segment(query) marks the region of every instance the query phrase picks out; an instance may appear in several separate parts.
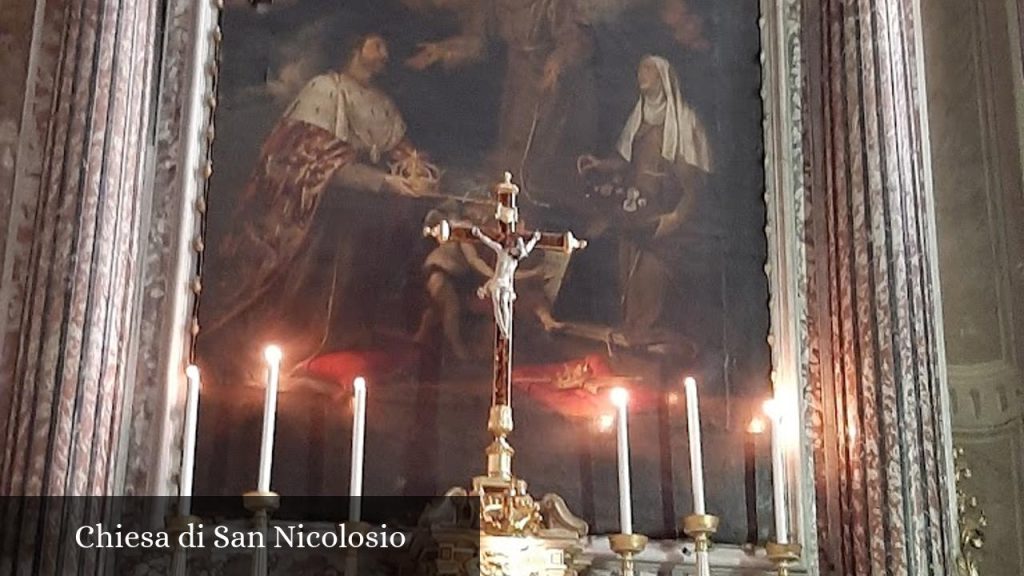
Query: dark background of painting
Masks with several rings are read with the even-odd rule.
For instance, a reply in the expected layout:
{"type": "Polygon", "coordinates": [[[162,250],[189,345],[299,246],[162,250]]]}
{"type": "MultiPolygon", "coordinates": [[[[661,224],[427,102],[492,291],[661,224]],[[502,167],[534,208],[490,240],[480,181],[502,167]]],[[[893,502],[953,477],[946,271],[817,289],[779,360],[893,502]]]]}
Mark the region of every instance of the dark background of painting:
{"type": "MultiPolygon", "coordinates": [[[[687,227],[689,240],[674,312],[681,320],[679,329],[701,347],[697,360],[669,371],[637,366],[660,398],[631,416],[635,527],[654,536],[673,536],[678,519],[691,511],[685,423],[678,368],[700,379],[709,510],[724,517],[719,540],[736,543],[767,539],[771,511],[767,440],[746,434],[746,424],[769,391],[767,282],[763,271],[765,256],[758,10],[754,0],[690,4],[702,18],[707,50],[682,47],[659,20],[656,2],[642,2],[593,23],[597,49],[594,60],[600,108],[600,154],[608,155],[636,99],[635,68],[644,53],[665,55],[678,71],[687,98],[707,128],[718,168],[687,227]]],[[[419,42],[442,38],[459,31],[451,14],[414,12],[394,0],[303,0],[278,5],[263,15],[243,4],[223,12],[224,38],[209,220],[209,243],[214,246],[227,228],[227,216],[257,157],[259,146],[301,82],[289,81],[290,74],[302,80],[339,65],[347,41],[359,33],[380,32],[389,40],[392,64],[380,84],[403,112],[412,141],[452,173],[478,168],[495,139],[503,60],[499,50],[483,63],[451,72],[412,72],[401,65],[419,42]]],[[[410,377],[400,382],[370,383],[366,489],[368,495],[438,493],[454,485],[465,485],[484,469],[489,372],[485,359],[478,371],[443,370],[439,379],[410,377]]],[[[534,495],[557,491],[598,532],[617,531],[614,435],[597,429],[592,420],[562,417],[524,394],[514,393],[516,473],[530,482],[534,495]]],[[[291,390],[280,396],[273,487],[283,494],[344,494],[347,490],[351,414],[347,394],[329,390],[291,390]]],[[[263,396],[262,390],[212,385],[203,392],[197,494],[237,494],[255,487],[263,396]]],[[[555,310],[559,318],[615,323],[617,311],[613,247],[599,242],[575,259],[555,310]]],[[[517,362],[548,361],[549,343],[526,334],[517,340],[517,362]]],[[[231,344],[200,339],[200,350],[231,344]]],[[[397,286],[394,294],[408,293],[408,286],[397,286]]]]}

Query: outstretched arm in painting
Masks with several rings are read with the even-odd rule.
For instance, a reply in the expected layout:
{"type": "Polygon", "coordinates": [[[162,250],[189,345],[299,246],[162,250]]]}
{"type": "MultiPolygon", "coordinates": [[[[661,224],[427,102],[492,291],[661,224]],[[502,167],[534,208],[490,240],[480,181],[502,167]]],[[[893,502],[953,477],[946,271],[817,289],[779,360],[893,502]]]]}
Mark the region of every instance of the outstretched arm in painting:
{"type": "Polygon", "coordinates": [[[460,34],[438,41],[420,43],[417,47],[417,52],[405,61],[406,66],[415,70],[421,71],[440,63],[445,69],[452,69],[478,61],[485,55],[487,47],[487,26],[485,9],[480,1],[463,25],[463,29],[460,34]]]}
{"type": "MultiPolygon", "coordinates": [[[[353,162],[343,167],[336,172],[333,179],[333,183],[346,189],[372,193],[387,193],[410,197],[416,197],[420,195],[409,179],[401,176],[389,173],[372,165],[359,162],[353,162]]],[[[392,160],[397,161],[410,156],[415,150],[407,139],[402,141],[389,152],[389,156],[392,160]]]]}
{"type": "Polygon", "coordinates": [[[333,184],[346,189],[370,193],[377,193],[381,192],[395,194],[402,196],[415,197],[419,194],[407,179],[400,176],[389,174],[370,165],[358,163],[352,163],[343,167],[336,172],[332,180],[333,184]]]}

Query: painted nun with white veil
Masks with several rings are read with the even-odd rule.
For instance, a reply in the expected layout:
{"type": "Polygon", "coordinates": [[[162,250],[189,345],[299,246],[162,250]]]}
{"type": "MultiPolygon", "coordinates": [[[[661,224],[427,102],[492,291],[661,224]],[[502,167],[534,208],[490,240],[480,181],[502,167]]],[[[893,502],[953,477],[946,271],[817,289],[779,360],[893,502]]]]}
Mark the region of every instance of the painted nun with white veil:
{"type": "Polygon", "coordinates": [[[666,325],[663,316],[676,272],[681,268],[683,232],[693,209],[695,200],[714,168],[706,131],[694,110],[685,100],[676,71],[666,59],[659,56],[646,56],[640,62],[637,72],[639,98],[620,135],[614,156],[603,160],[590,155],[579,157],[577,166],[581,174],[606,179],[614,178],[624,183],[616,194],[604,192],[613,199],[614,216],[612,229],[618,231],[620,248],[620,277],[622,296],[622,333],[632,345],[651,344],[664,339],[666,325]]]}

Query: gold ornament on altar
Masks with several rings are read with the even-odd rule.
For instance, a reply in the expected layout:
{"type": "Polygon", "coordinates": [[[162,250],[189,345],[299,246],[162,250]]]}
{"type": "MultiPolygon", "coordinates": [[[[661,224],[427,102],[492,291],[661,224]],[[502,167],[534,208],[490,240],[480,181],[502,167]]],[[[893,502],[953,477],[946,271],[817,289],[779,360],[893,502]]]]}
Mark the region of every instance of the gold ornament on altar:
{"type": "Polygon", "coordinates": [[[612,551],[619,555],[622,561],[622,568],[621,572],[622,576],[635,576],[634,558],[647,548],[648,540],[647,536],[631,533],[618,533],[609,536],[609,544],[612,551]]]}
{"type": "Polygon", "coordinates": [[[786,543],[768,542],[766,545],[766,553],[769,560],[773,562],[776,566],[778,576],[789,576],[791,568],[801,560],[802,554],[802,545],[795,543],[786,543]]]}
{"type": "Polygon", "coordinates": [[[957,560],[957,568],[960,576],[978,576],[978,553],[982,550],[985,541],[984,530],[987,526],[987,519],[983,510],[979,507],[977,498],[968,494],[964,485],[964,481],[972,478],[972,471],[964,461],[964,448],[957,447],[954,451],[954,461],[960,548],[960,554],[957,560]]]}
{"type": "MultiPolygon", "coordinates": [[[[539,503],[528,492],[526,482],[513,474],[512,462],[515,451],[507,440],[514,427],[511,406],[513,352],[511,319],[515,267],[497,267],[492,282],[506,289],[509,297],[502,301],[504,314],[495,313],[494,368],[488,428],[493,440],[486,450],[486,474],[474,477],[471,491],[454,487],[448,495],[465,494],[479,499],[479,575],[484,576],[576,576],[575,560],[580,550],[580,541],[588,532],[587,524],[570,513],[564,500],[556,495],[547,495],[539,503]],[[510,320],[505,324],[501,324],[503,315],[510,320]]],[[[452,241],[483,244],[517,258],[525,258],[534,247],[546,251],[568,254],[586,245],[569,234],[533,232],[527,235],[520,231],[517,204],[519,189],[511,180],[511,174],[506,173],[504,180],[494,188],[496,231],[485,232],[473,226],[445,221],[425,229],[424,233],[442,243],[452,241]]],[[[459,560],[465,555],[466,531],[442,530],[434,533],[444,560],[438,564],[438,576],[465,576],[465,561],[459,560]]],[[[440,175],[416,157],[410,157],[405,165],[392,167],[392,171],[408,178],[418,177],[425,182],[438,179],[440,175]]],[[[496,292],[493,296],[496,300],[506,294],[496,292]]]]}
{"type": "Polygon", "coordinates": [[[443,172],[438,166],[426,160],[414,151],[407,157],[399,161],[390,164],[390,174],[406,179],[414,190],[420,193],[437,193],[443,172]]]}

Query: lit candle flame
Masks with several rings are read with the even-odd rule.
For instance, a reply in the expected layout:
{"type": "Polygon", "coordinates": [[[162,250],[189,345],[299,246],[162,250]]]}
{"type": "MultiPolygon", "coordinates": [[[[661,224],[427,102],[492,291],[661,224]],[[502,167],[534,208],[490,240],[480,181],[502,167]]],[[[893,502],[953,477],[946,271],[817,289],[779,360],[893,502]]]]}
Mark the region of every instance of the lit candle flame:
{"type": "Polygon", "coordinates": [[[366,379],[360,376],[354,379],[353,384],[354,390],[360,391],[361,390],[365,390],[366,386],[366,379]]]}
{"type": "Polygon", "coordinates": [[[282,351],[278,346],[274,345],[270,345],[265,348],[264,352],[264,356],[267,362],[271,364],[279,364],[282,358],[282,351]]]}
{"type": "Polygon", "coordinates": [[[750,421],[747,428],[748,433],[755,435],[763,434],[766,430],[767,426],[763,418],[757,417],[753,417],[750,421]]]}
{"type": "Polygon", "coordinates": [[[611,390],[611,400],[613,404],[620,407],[629,404],[629,392],[624,388],[618,387],[611,390]]]}

